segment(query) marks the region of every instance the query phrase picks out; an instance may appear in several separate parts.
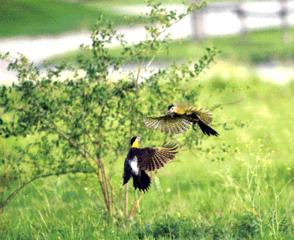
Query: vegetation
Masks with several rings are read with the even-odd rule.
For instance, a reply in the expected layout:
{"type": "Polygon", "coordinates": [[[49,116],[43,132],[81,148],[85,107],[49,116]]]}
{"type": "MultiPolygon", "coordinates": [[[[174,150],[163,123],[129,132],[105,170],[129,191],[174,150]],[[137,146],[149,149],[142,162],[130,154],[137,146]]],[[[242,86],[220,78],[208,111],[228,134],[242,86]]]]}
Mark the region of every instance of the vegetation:
{"type": "Polygon", "coordinates": [[[10,62],[9,68],[18,72],[19,82],[9,87],[0,86],[0,234],[2,239],[188,239],[291,239],[294,233],[293,176],[293,148],[294,114],[291,110],[294,94],[294,83],[282,86],[261,82],[253,76],[242,82],[235,76],[224,79],[216,76],[206,81],[201,81],[202,72],[213,62],[216,52],[212,47],[198,61],[173,65],[144,77],[140,73],[145,66],[146,54],[152,51],[152,56],[162,49],[162,42],[158,41],[160,34],[174,22],[184,17],[165,10],[154,4],[151,20],[162,23],[156,27],[151,24],[147,26],[149,33],[147,40],[131,47],[108,26],[96,28],[92,35],[92,46],[81,48],[92,55],[87,58],[79,58],[76,65],[59,65],[47,69],[47,74],[40,74],[39,70],[24,57],[12,59],[6,54],[0,57],[10,62]],[[168,140],[177,141],[181,146],[177,159],[152,176],[153,185],[147,194],[139,194],[121,186],[123,161],[128,147],[129,137],[140,134],[145,145],[158,145],[168,140]],[[210,108],[214,115],[213,125],[221,135],[216,138],[207,138],[198,132],[189,131],[181,135],[173,137],[144,128],[141,121],[143,116],[161,114],[169,103],[183,100],[210,108]],[[138,69],[114,81],[112,71],[119,71],[129,59],[134,59],[138,69]],[[113,57],[105,46],[115,37],[121,42],[123,50],[120,57],[113,57]],[[60,77],[65,69],[71,73],[65,79],[60,77]]]}
{"type": "Polygon", "coordinates": [[[103,15],[105,19],[110,20],[116,25],[128,24],[142,22],[145,20],[141,17],[127,16],[120,15],[117,13],[111,11],[110,8],[99,6],[99,8],[92,6],[84,2],[73,2],[62,0],[28,0],[24,1],[20,0],[12,0],[8,1],[4,0],[0,0],[0,37],[16,36],[21,35],[28,35],[30,36],[46,34],[56,34],[71,31],[89,30],[95,23],[98,17],[103,15]]]}
{"type": "MultiPolygon", "coordinates": [[[[89,4],[95,4],[100,6],[100,4],[108,4],[127,5],[144,4],[145,4],[149,1],[147,0],[88,0],[89,4]]],[[[159,2],[165,4],[177,4],[186,3],[184,4],[190,3],[188,0],[156,0],[153,2],[159,2]]],[[[221,0],[208,0],[207,3],[219,1],[221,0]]],[[[84,0],[80,0],[82,1],[84,0]]]]}
{"type": "MultiPolygon", "coordinates": [[[[109,0],[88,0],[89,4],[94,4],[98,5],[106,4],[126,5],[132,5],[141,4],[145,4],[149,1],[147,0],[113,0],[107,1],[109,0]]],[[[189,3],[188,1],[184,0],[156,0],[153,2],[159,2],[164,4],[179,3],[189,3]]]]}
{"type": "MultiPolygon", "coordinates": [[[[26,36],[47,35],[58,34],[71,31],[76,31],[89,30],[95,23],[98,17],[103,16],[106,20],[110,20],[115,25],[127,25],[147,22],[145,18],[141,16],[126,16],[113,9],[114,6],[118,7],[133,4],[143,4],[147,3],[147,0],[91,0],[84,1],[50,0],[8,0],[0,0],[0,37],[26,36]]],[[[181,3],[186,2],[181,0],[174,0],[156,1],[157,2],[161,2],[165,4],[170,3],[181,3]]]]}
{"type": "MultiPolygon", "coordinates": [[[[160,238],[205,239],[209,238],[234,239],[262,238],[267,239],[291,239],[294,233],[293,220],[293,160],[289,156],[293,155],[292,138],[294,114],[290,111],[294,94],[294,85],[279,86],[258,81],[253,77],[242,83],[233,77],[226,80],[215,78],[208,81],[191,81],[190,86],[199,86],[198,103],[213,106],[217,103],[224,103],[240,96],[245,99],[238,104],[224,106],[214,111],[215,125],[221,134],[219,138],[204,138],[201,144],[190,151],[184,148],[176,160],[160,171],[153,181],[155,183],[142,200],[137,218],[130,222],[130,227],[123,227],[115,222],[110,222],[105,219],[102,209],[101,195],[97,190],[95,174],[52,177],[36,181],[15,198],[2,214],[1,236],[5,239],[24,238],[28,237],[39,238],[54,238],[71,239],[91,238],[108,239],[114,236],[118,239],[133,238],[160,238]]],[[[122,151],[114,165],[113,178],[116,187],[120,188],[124,152],[122,151]]],[[[10,138],[1,140],[3,147],[8,141],[11,150],[19,140],[10,138]]],[[[196,138],[199,134],[189,132],[185,134],[196,138]]],[[[126,148],[128,139],[123,139],[126,148]]]]}
{"type": "MultiPolygon", "coordinates": [[[[188,40],[169,41],[154,57],[154,61],[174,62],[194,60],[200,57],[203,53],[203,49],[206,47],[214,47],[220,50],[219,57],[226,60],[234,62],[239,62],[253,64],[271,61],[293,61],[294,55],[294,46],[293,42],[289,42],[289,44],[284,44],[282,37],[282,32],[278,29],[270,29],[266,30],[262,30],[250,32],[246,35],[245,39],[241,41],[240,36],[213,37],[199,42],[188,40]]],[[[48,60],[49,64],[55,63],[68,62],[74,63],[78,55],[87,58],[88,54],[84,52],[74,51],[65,54],[54,56],[48,60]]],[[[109,50],[115,58],[121,53],[122,49],[118,48],[109,50]]],[[[290,35],[294,35],[294,30],[293,28],[289,31],[290,35]]],[[[134,59],[129,58],[129,62],[133,62],[134,59]]],[[[150,55],[146,55],[146,59],[150,58],[150,55]]]]}

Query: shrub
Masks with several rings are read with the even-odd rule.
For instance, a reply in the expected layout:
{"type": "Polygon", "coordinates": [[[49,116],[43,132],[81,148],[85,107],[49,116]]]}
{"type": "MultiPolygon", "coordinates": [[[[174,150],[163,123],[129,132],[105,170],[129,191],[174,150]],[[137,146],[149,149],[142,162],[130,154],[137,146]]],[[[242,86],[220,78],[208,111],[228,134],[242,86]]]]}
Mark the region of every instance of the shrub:
{"type": "MultiPolygon", "coordinates": [[[[146,141],[161,144],[166,138],[163,134],[147,131],[142,125],[142,116],[157,114],[165,110],[167,105],[178,100],[184,101],[195,102],[197,98],[198,87],[187,88],[187,82],[195,80],[198,76],[213,60],[216,53],[215,49],[207,49],[206,53],[197,63],[187,63],[171,66],[165,69],[160,69],[146,77],[140,76],[144,68],[148,68],[150,62],[145,62],[146,56],[151,56],[162,47],[166,39],[159,40],[163,33],[175,22],[179,21],[196,6],[189,5],[185,14],[178,14],[173,11],[168,12],[158,4],[150,4],[152,8],[149,16],[152,20],[146,28],[148,34],[146,40],[132,46],[127,44],[122,36],[116,33],[110,24],[103,28],[97,27],[93,30],[91,46],[83,46],[82,50],[92,53],[90,58],[79,57],[75,67],[64,64],[47,68],[44,74],[23,56],[11,60],[9,54],[3,54],[1,58],[10,61],[9,69],[18,72],[18,82],[10,86],[0,86],[1,121],[0,128],[2,137],[8,139],[22,139],[22,143],[14,146],[13,152],[2,156],[1,163],[3,169],[1,178],[5,177],[5,173],[16,177],[15,181],[5,184],[5,190],[1,194],[1,208],[4,208],[21,189],[37,179],[57,175],[75,173],[96,174],[104,201],[106,211],[111,216],[122,217],[123,213],[127,216],[135,216],[137,201],[135,201],[130,211],[128,209],[128,196],[126,191],[125,206],[122,210],[122,193],[113,183],[113,165],[120,155],[126,151],[129,139],[132,135],[141,134],[146,141]],[[136,59],[137,67],[126,75],[120,74],[118,79],[114,79],[112,72],[120,72],[125,61],[130,56],[136,59]],[[109,53],[107,45],[115,39],[119,41],[123,49],[120,58],[113,58],[109,53]],[[66,73],[66,77],[61,77],[66,73]]],[[[197,138],[186,135],[181,140],[191,146],[198,143],[197,138]]]]}

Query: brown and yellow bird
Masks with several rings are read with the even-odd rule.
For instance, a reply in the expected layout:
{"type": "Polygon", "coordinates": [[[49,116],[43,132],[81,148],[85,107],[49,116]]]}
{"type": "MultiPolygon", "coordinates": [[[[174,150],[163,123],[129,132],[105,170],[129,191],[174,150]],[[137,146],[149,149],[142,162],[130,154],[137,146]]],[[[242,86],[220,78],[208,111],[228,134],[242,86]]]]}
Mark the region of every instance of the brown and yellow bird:
{"type": "Polygon", "coordinates": [[[205,135],[209,135],[218,136],[218,132],[209,126],[212,121],[212,115],[209,111],[202,108],[198,108],[185,104],[173,104],[168,107],[168,111],[166,115],[158,117],[148,117],[144,119],[145,125],[149,128],[157,129],[164,132],[171,134],[176,134],[181,133],[185,131],[192,125],[193,129],[195,129],[195,125],[197,124],[205,135]]]}
{"type": "Polygon", "coordinates": [[[149,148],[151,147],[143,148],[139,148],[140,141],[140,137],[134,136],[130,142],[131,147],[125,160],[124,164],[123,185],[127,183],[133,177],[133,184],[134,188],[144,192],[147,191],[151,183],[151,180],[146,171],[153,171],[158,169],[164,166],[168,161],[173,160],[177,151],[177,144],[169,144],[159,148],[149,148]]]}

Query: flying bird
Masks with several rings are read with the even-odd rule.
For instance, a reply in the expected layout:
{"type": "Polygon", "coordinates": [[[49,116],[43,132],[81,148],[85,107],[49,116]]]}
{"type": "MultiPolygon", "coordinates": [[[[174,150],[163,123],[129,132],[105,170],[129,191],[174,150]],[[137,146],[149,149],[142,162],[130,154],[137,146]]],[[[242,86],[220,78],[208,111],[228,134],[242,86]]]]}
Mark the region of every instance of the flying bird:
{"type": "Polygon", "coordinates": [[[152,148],[148,147],[144,148],[139,148],[140,140],[140,136],[134,136],[129,143],[131,147],[124,162],[123,186],[133,177],[133,184],[134,188],[139,190],[145,192],[149,189],[151,182],[150,176],[145,171],[153,171],[163,167],[166,163],[174,158],[177,151],[177,144],[168,144],[162,147],[156,148],[152,148]]]}
{"type": "Polygon", "coordinates": [[[209,111],[202,108],[198,108],[185,104],[173,104],[168,106],[168,110],[166,115],[158,117],[148,117],[144,119],[144,123],[148,128],[157,129],[163,132],[173,134],[177,134],[186,131],[192,124],[192,128],[195,129],[195,125],[198,125],[203,133],[209,136],[213,135],[214,136],[219,136],[218,132],[209,126],[212,121],[212,115],[209,111]]]}

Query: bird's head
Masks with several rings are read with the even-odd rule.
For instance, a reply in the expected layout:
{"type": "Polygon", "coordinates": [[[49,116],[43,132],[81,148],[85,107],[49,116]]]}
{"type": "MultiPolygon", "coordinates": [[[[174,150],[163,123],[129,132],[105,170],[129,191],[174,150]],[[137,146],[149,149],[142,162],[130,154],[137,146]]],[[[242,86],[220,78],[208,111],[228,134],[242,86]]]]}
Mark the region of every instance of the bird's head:
{"type": "Polygon", "coordinates": [[[130,142],[130,146],[133,148],[139,148],[139,146],[141,138],[139,136],[135,136],[131,138],[130,142]]]}
{"type": "Polygon", "coordinates": [[[172,116],[176,115],[174,114],[181,115],[185,114],[185,109],[183,105],[181,104],[172,104],[168,106],[168,114],[172,116]]]}
{"type": "Polygon", "coordinates": [[[174,104],[170,104],[172,105],[169,105],[167,111],[168,109],[168,114],[171,114],[172,115],[176,113],[176,106],[174,104]]]}

